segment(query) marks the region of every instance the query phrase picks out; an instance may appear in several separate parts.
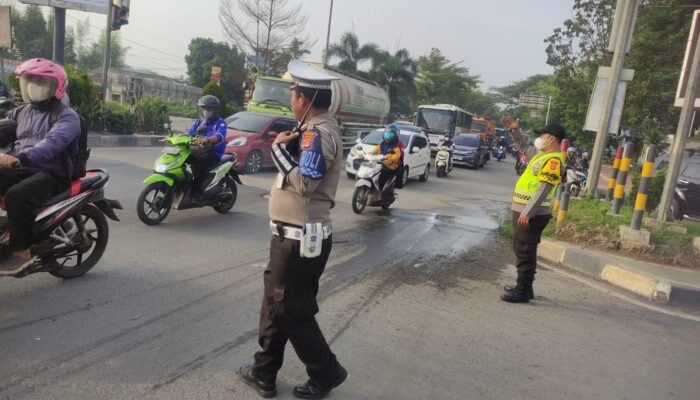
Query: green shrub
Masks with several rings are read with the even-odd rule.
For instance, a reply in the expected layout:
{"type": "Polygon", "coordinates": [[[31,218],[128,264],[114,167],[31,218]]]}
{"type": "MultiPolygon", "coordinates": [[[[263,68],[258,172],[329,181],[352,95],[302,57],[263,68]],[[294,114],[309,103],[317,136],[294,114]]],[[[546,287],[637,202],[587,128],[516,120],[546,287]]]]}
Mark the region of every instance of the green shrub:
{"type": "Polygon", "coordinates": [[[199,117],[199,114],[197,108],[194,104],[184,104],[181,102],[171,102],[167,104],[168,110],[169,115],[178,117],[187,118],[193,118],[195,119],[199,117]]]}
{"type": "Polygon", "coordinates": [[[163,125],[169,118],[168,106],[162,98],[159,97],[155,98],[145,98],[136,102],[134,115],[135,121],[135,129],[140,132],[147,132],[162,133],[164,130],[163,125]]]}
{"type": "Polygon", "coordinates": [[[117,134],[128,135],[133,134],[136,127],[135,118],[134,114],[131,114],[128,108],[116,102],[107,102],[104,112],[101,113],[101,119],[104,129],[112,133],[117,134]]]}

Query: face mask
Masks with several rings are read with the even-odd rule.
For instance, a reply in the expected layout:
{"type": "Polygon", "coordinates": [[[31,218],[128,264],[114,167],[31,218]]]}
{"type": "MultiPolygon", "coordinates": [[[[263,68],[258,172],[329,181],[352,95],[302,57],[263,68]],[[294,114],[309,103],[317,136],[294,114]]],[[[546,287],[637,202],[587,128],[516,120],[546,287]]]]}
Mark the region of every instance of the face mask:
{"type": "Polygon", "coordinates": [[[41,102],[50,99],[50,92],[51,88],[41,85],[36,84],[31,82],[27,83],[27,94],[31,102],[41,102]]]}
{"type": "Polygon", "coordinates": [[[202,112],[204,118],[208,120],[213,118],[215,115],[214,111],[208,110],[206,110],[202,112]]]}
{"type": "Polygon", "coordinates": [[[539,151],[541,151],[543,150],[551,144],[551,140],[550,142],[546,142],[542,137],[539,137],[535,139],[534,144],[535,148],[539,151]]]}

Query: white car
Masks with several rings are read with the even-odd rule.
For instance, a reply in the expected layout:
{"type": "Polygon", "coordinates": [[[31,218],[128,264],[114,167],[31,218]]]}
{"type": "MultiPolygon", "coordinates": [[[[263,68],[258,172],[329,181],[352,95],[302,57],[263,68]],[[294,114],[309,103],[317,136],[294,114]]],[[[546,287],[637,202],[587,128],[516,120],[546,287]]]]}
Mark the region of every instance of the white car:
{"type": "MultiPolygon", "coordinates": [[[[405,172],[403,177],[404,183],[410,178],[419,177],[421,181],[426,181],[430,173],[431,166],[429,140],[422,132],[409,129],[404,129],[401,127],[399,135],[399,140],[404,144],[404,166],[405,172]]],[[[364,139],[358,139],[357,145],[352,148],[349,153],[346,162],[346,170],[347,176],[351,179],[355,179],[356,174],[363,160],[360,156],[364,153],[371,153],[375,146],[383,141],[384,128],[371,131],[364,139]]]]}

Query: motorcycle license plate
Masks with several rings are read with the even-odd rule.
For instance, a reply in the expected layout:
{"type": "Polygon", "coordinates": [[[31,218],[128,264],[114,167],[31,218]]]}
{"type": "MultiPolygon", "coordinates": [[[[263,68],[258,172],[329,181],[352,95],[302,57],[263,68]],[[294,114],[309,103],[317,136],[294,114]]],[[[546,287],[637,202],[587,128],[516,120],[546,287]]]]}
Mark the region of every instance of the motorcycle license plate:
{"type": "Polygon", "coordinates": [[[179,154],[181,151],[181,149],[177,147],[165,147],[162,151],[162,153],[166,154],[175,155],[179,154]]]}
{"type": "Polygon", "coordinates": [[[454,156],[454,160],[464,160],[464,157],[460,156],[454,156]]]}

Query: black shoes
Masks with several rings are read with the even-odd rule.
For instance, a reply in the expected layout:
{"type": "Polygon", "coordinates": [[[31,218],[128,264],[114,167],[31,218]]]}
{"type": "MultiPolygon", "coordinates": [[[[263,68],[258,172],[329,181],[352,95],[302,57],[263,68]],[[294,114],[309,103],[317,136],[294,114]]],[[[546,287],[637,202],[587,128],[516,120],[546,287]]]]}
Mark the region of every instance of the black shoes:
{"type": "Polygon", "coordinates": [[[344,382],[347,377],[347,371],[340,365],[340,375],[329,387],[323,388],[318,387],[317,385],[310,380],[304,384],[298,385],[294,388],[293,395],[298,398],[307,399],[321,399],[328,395],[330,391],[344,382]]]}
{"type": "Polygon", "coordinates": [[[250,386],[257,391],[260,396],[264,398],[271,398],[276,396],[277,392],[276,385],[274,381],[267,381],[257,378],[254,374],[252,365],[245,365],[239,369],[238,373],[246,384],[250,386]]]}
{"type": "MultiPolygon", "coordinates": [[[[534,292],[532,286],[530,286],[527,288],[528,292],[528,296],[530,300],[534,300],[535,299],[534,292]]],[[[504,291],[507,292],[511,292],[515,290],[516,286],[514,285],[505,285],[504,287],[504,291]]]]}
{"type": "Polygon", "coordinates": [[[501,300],[511,303],[528,303],[530,299],[534,299],[534,294],[531,286],[527,287],[517,286],[508,286],[504,287],[505,293],[501,295],[501,300]]]}

